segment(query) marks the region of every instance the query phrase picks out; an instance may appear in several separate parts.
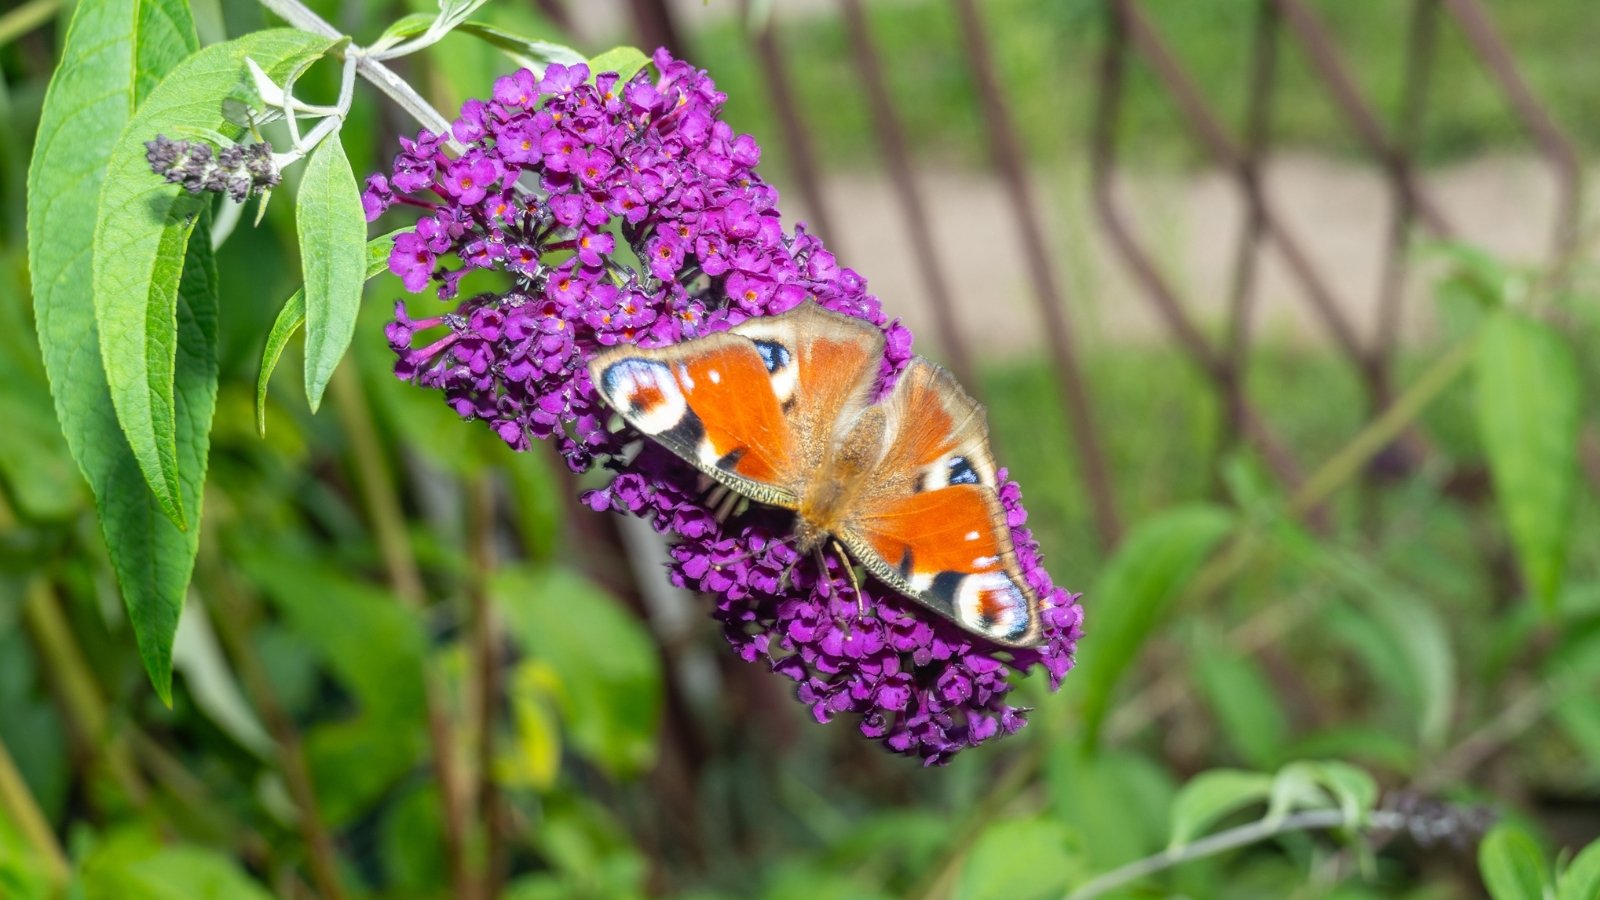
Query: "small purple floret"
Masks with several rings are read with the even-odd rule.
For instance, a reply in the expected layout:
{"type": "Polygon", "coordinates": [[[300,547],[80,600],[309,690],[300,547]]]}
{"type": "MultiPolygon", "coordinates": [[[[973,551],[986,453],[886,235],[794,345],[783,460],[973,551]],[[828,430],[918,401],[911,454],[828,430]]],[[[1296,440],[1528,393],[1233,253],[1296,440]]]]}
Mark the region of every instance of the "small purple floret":
{"type": "Polygon", "coordinates": [[[529,450],[533,439],[551,440],[575,473],[600,464],[616,473],[610,484],[583,497],[589,508],[635,514],[676,539],[668,578],[677,586],[709,594],[726,637],[742,660],[761,661],[796,683],[796,696],[820,723],[851,713],[862,734],[894,751],[940,765],[962,749],[1021,729],[1027,710],[1008,705],[1009,675],[1042,664],[1054,689],[1072,666],[1081,620],[1077,596],[1053,585],[1041,564],[1016,484],[999,472],[1000,494],[1022,570],[1045,604],[1045,643],[1035,650],[1007,650],[974,637],[876,582],[864,583],[865,617],[839,560],[796,559],[787,514],[759,507],[721,522],[707,505],[696,470],[653,443],[627,463],[620,452],[636,435],[607,431],[608,416],[589,382],[587,363],[601,348],[622,343],[659,346],[723,330],[751,317],[776,314],[809,300],[880,327],[887,337],[880,389],[887,389],[912,355],[910,332],[884,315],[861,275],[844,266],[801,226],[783,230],[775,191],[754,172],[761,148],[719,120],[724,97],[702,71],[657,50],[654,81],[644,71],[622,84],[613,72],[590,79],[587,66],[549,66],[540,78],[525,69],[496,81],[491,101],[469,100],[450,133],[469,148],[457,157],[446,153],[444,136],[424,132],[403,143],[390,174],[369,177],[363,203],[370,221],[401,201],[428,213],[395,240],[389,267],[413,293],[434,284],[440,300],[452,300],[466,270],[493,267],[510,275],[510,290],[459,300],[447,314],[412,320],[401,302],[386,332],[400,378],[437,390],[462,418],[481,420],[514,450],[529,450]],[[625,245],[644,266],[635,271],[617,251],[625,245]]]}

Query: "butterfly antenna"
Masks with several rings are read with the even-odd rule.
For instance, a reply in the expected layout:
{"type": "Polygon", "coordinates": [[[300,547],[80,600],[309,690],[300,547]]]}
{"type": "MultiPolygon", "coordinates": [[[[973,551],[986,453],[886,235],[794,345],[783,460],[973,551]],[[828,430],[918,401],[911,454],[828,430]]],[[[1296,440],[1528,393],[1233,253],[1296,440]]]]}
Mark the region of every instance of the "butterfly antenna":
{"type": "Polygon", "coordinates": [[[845,549],[838,540],[832,540],[831,544],[838,555],[851,583],[857,600],[858,610],[858,618],[865,618],[867,614],[865,599],[853,564],[845,549]]]}

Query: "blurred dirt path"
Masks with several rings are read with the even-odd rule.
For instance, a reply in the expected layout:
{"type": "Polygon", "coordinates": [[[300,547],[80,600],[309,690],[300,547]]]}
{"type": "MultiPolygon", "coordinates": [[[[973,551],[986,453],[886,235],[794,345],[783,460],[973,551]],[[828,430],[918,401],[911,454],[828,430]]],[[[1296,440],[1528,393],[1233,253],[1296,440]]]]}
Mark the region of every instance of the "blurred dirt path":
{"type": "MultiPolygon", "coordinates": [[[[1039,344],[1042,332],[1008,207],[999,181],[979,171],[924,169],[919,175],[962,324],[975,348],[1031,349],[1039,344]]],[[[1267,167],[1267,185],[1272,199],[1366,339],[1372,335],[1390,217],[1389,193],[1380,173],[1368,164],[1299,154],[1278,156],[1267,167]]],[[[1244,209],[1233,182],[1221,172],[1205,171],[1189,175],[1127,172],[1119,185],[1120,196],[1187,306],[1206,325],[1216,331],[1226,308],[1244,209]]],[[[1089,203],[1087,171],[1035,172],[1039,208],[1044,212],[1073,318],[1086,342],[1166,340],[1167,332],[1104,239],[1089,203]]],[[[1493,157],[1427,171],[1424,183],[1464,240],[1515,261],[1540,262],[1550,252],[1556,194],[1549,173],[1534,157],[1493,157]]],[[[841,234],[824,236],[841,261],[862,273],[889,312],[932,340],[932,317],[886,178],[875,173],[831,176],[825,186],[841,234]]],[[[1322,342],[1325,334],[1279,259],[1269,252],[1259,275],[1255,333],[1265,339],[1322,342]]],[[[1403,333],[1411,339],[1428,333],[1437,317],[1429,286],[1441,266],[1423,254],[1412,267],[1406,290],[1403,333]]],[[[805,217],[800,195],[778,180],[791,219],[805,217]]]]}

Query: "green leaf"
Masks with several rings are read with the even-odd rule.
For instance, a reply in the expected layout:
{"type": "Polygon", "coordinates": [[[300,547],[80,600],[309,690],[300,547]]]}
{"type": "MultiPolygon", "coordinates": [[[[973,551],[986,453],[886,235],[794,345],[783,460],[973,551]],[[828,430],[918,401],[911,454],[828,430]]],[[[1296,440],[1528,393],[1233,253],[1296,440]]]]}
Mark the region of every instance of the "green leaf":
{"type": "Polygon", "coordinates": [[[588,60],[591,76],[614,71],[619,77],[619,82],[626,82],[646,66],[650,64],[650,59],[637,48],[630,46],[618,46],[588,60]]]}
{"type": "Polygon", "coordinates": [[[1172,805],[1170,849],[1179,848],[1205,833],[1216,822],[1237,811],[1260,803],[1272,795],[1274,778],[1263,773],[1232,769],[1215,769],[1196,775],[1180,790],[1172,805]]]}
{"type": "Polygon", "coordinates": [[[372,803],[406,776],[423,756],[426,712],[423,672],[427,648],[422,625],[387,592],[354,579],[328,566],[309,562],[294,550],[256,547],[230,554],[285,618],[296,638],[323,660],[336,683],[353,697],[358,710],[348,718],[322,724],[308,731],[305,740],[313,782],[318,788],[319,807],[331,825],[339,828],[357,819],[372,803]]]}
{"type": "MultiPolygon", "coordinates": [[[[1358,555],[1335,548],[1314,548],[1309,551],[1313,563],[1351,588],[1351,596],[1360,605],[1365,617],[1392,648],[1393,658],[1376,657],[1371,661],[1376,665],[1396,664],[1397,677],[1403,673],[1403,687],[1413,695],[1418,708],[1417,724],[1420,743],[1424,749],[1438,748],[1446,736],[1455,707],[1456,681],[1456,661],[1448,630],[1437,611],[1408,587],[1358,555]]],[[[1382,652],[1369,647],[1368,652],[1382,652]]]]}
{"type": "Polygon", "coordinates": [[[161,509],[183,530],[192,525],[184,503],[179,445],[197,440],[194,431],[180,431],[174,382],[178,358],[194,352],[186,345],[181,355],[176,295],[184,249],[200,211],[209,206],[209,200],[193,197],[149,171],[144,143],[159,133],[221,132],[238,134],[238,128],[225,122],[219,100],[245,78],[244,57],[250,56],[276,77],[323,53],[335,41],[288,28],[256,32],[194,53],[168,73],[126,124],[112,149],[95,217],[92,282],[101,356],[119,424],[161,509]]]}
{"type": "Polygon", "coordinates": [[[1543,855],[1538,846],[1528,834],[1517,826],[1507,823],[1498,824],[1484,839],[1479,848],[1479,866],[1484,883],[1494,900],[1542,900],[1549,876],[1543,855]]]}
{"type": "Polygon", "coordinates": [[[569,67],[586,60],[581,53],[565,45],[524,37],[489,24],[481,22],[470,21],[461,24],[456,30],[473,36],[500,50],[514,62],[539,74],[551,63],[560,63],[569,67]]]}
{"type": "Polygon", "coordinates": [[[305,387],[311,411],[317,410],[328,381],[347,348],[353,335],[366,275],[363,263],[366,225],[359,189],[338,134],[329,134],[311,154],[297,195],[296,218],[304,281],[306,320],[305,387]]]}
{"type": "Polygon", "coordinates": [[[998,821],[988,826],[977,838],[963,866],[954,896],[959,900],[1001,900],[1005,898],[1034,898],[1061,895],[1066,887],[1081,874],[1081,860],[1071,851],[1071,835],[1063,825],[1048,818],[1035,817],[998,821]]]}
{"type": "MultiPolygon", "coordinates": [[[[538,76],[552,62],[569,66],[588,61],[583,54],[568,46],[528,37],[508,31],[498,26],[479,21],[467,21],[456,26],[452,31],[470,35],[501,51],[518,66],[528,68],[538,76]]],[[[393,44],[426,32],[436,16],[423,13],[413,13],[397,21],[384,31],[379,42],[393,44]]]]}
{"type": "Polygon", "coordinates": [[[271,894],[251,879],[229,858],[214,851],[191,846],[161,846],[153,837],[125,832],[109,838],[84,864],[81,882],[81,895],[87,900],[247,900],[269,900],[271,894]]]}
{"type": "Polygon", "coordinates": [[[1557,900],[1592,900],[1600,895],[1600,841],[1595,841],[1582,850],[1564,870],[1558,879],[1556,895],[1557,900]]]}
{"type": "Polygon", "coordinates": [[[1199,683],[1208,704],[1217,717],[1222,734],[1248,765],[1264,768],[1278,763],[1287,741],[1289,726],[1276,694],[1257,664],[1248,657],[1236,655],[1213,635],[1212,639],[1197,642],[1191,653],[1199,683]]]}
{"type": "Polygon", "coordinates": [[[1577,446],[1581,407],[1579,374],[1571,346],[1549,326],[1507,309],[1486,321],[1476,359],[1477,416],[1495,490],[1527,587],[1547,612],[1553,609],[1562,579],[1577,486],[1577,446]]]}
{"type": "Polygon", "coordinates": [[[1233,525],[1233,515],[1216,506],[1179,507],[1139,525],[1127,536],[1086,597],[1086,611],[1091,620],[1096,639],[1084,642],[1076,677],[1084,686],[1084,730],[1086,743],[1093,746],[1118,681],[1184,585],[1233,525]]]}
{"type": "MultiPolygon", "coordinates": [[[[304,287],[294,292],[285,302],[271,328],[263,351],[256,389],[256,420],[258,433],[265,435],[266,400],[271,376],[290,338],[306,323],[307,317],[304,287]]],[[[396,235],[408,229],[402,229],[366,242],[366,262],[364,281],[369,280],[387,270],[387,261],[396,235]]]]}
{"type": "Polygon", "coordinates": [[[661,675],[656,648],[642,624],[601,587],[573,570],[552,567],[509,569],[499,574],[491,585],[492,596],[504,612],[511,634],[534,658],[548,665],[560,681],[559,700],[573,747],[616,776],[642,771],[654,758],[661,703],[661,675]]]}
{"type": "Polygon", "coordinates": [[[1353,827],[1359,827],[1366,823],[1376,805],[1378,797],[1378,786],[1372,776],[1362,769],[1337,760],[1325,760],[1303,763],[1317,783],[1330,792],[1337,802],[1346,822],[1353,827]]]}
{"type": "Polygon", "coordinates": [[[22,519],[34,521],[74,518],[89,497],[64,437],[50,398],[49,383],[31,318],[25,274],[19,260],[14,277],[0,291],[7,295],[0,302],[0,385],[0,420],[6,423],[5,439],[0,441],[0,476],[22,519]]]}
{"type": "MultiPolygon", "coordinates": [[[[27,229],[36,326],[56,409],[68,448],[94,493],[108,552],[154,686],[164,701],[170,702],[170,643],[197,547],[194,533],[184,534],[166,518],[147,487],[141,469],[119,427],[101,356],[91,286],[84,270],[94,239],[94,223],[85,208],[100,192],[111,151],[134,106],[156,81],[198,45],[186,4],[175,0],[127,0],[79,5],[74,15],[59,64],[47,91],[29,172],[27,229]],[[159,610],[172,610],[166,630],[159,610]]],[[[214,379],[195,372],[175,390],[179,413],[206,432],[214,403],[214,379]]],[[[191,318],[201,339],[214,316],[191,318]]],[[[200,458],[190,465],[204,465],[204,443],[199,442],[200,458]]],[[[202,346],[205,341],[189,339],[185,346],[202,346]]]]}
{"type": "Polygon", "coordinates": [[[1085,865],[1096,871],[1108,870],[1159,850],[1169,838],[1169,815],[1177,789],[1163,765],[1133,750],[1095,755],[1079,752],[1080,748],[1069,744],[1053,749],[1047,758],[1045,774],[1053,808],[1059,820],[1074,832],[1085,865]]]}
{"type": "Polygon", "coordinates": [[[292,551],[257,547],[231,554],[287,618],[295,633],[325,659],[337,680],[355,696],[363,708],[387,717],[421,722],[424,705],[423,668],[427,643],[419,622],[386,591],[371,586],[323,564],[308,562],[292,551]]]}
{"type": "Polygon", "coordinates": [[[424,33],[439,16],[435,13],[415,12],[402,17],[386,28],[372,46],[376,48],[386,48],[394,45],[405,39],[424,33]]]}
{"type": "Polygon", "coordinates": [[[1265,821],[1278,823],[1291,812],[1302,809],[1323,809],[1336,804],[1349,827],[1357,827],[1363,823],[1377,797],[1376,783],[1361,770],[1336,761],[1298,761],[1282,767],[1274,778],[1265,821]]]}

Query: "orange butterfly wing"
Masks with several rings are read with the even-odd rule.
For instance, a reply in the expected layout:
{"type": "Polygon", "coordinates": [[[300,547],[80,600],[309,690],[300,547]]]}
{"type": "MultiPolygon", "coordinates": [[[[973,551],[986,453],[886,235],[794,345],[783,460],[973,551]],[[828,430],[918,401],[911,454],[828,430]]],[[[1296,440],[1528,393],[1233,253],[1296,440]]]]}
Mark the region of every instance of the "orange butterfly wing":
{"type": "Polygon", "coordinates": [[[891,585],[971,631],[1009,646],[1033,646],[1041,640],[1040,601],[1023,576],[1015,555],[1003,507],[996,491],[995,469],[980,406],[967,395],[947,371],[919,357],[906,370],[886,403],[889,425],[887,446],[875,474],[875,483],[864,490],[841,537],[867,569],[891,585]]]}
{"type": "Polygon", "coordinates": [[[782,315],[752,319],[728,331],[660,348],[618,347],[600,355],[591,364],[591,378],[602,398],[636,429],[739,493],[763,503],[792,509],[822,464],[838,427],[867,404],[882,355],[883,335],[871,324],[806,303],[782,315]]]}
{"type": "Polygon", "coordinates": [[[765,503],[792,508],[798,500],[789,488],[797,478],[794,438],[762,356],[753,341],[727,332],[661,348],[620,347],[597,357],[591,364],[591,377],[602,398],[631,425],[704,472],[744,494],[765,503]]]}

